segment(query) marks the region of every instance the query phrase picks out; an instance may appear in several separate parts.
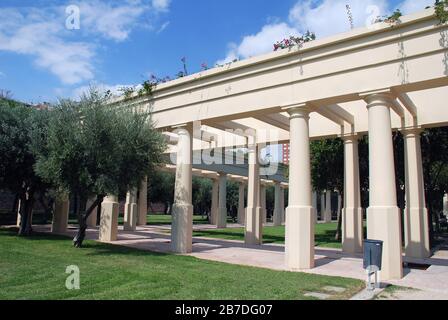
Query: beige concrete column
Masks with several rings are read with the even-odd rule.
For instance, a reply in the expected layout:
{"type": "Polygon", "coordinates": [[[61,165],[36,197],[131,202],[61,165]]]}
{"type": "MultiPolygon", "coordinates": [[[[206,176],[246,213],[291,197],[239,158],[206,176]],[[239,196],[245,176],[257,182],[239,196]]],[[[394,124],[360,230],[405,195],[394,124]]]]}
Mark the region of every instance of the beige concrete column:
{"type": "Polygon", "coordinates": [[[314,239],[315,213],[311,201],[311,175],[309,129],[309,110],[306,105],[301,105],[287,110],[290,116],[290,162],[289,185],[289,205],[286,211],[286,232],[285,237],[286,265],[289,270],[297,270],[310,269],[314,267],[314,239]]]}
{"type": "Polygon", "coordinates": [[[17,213],[17,217],[16,226],[19,227],[20,227],[21,221],[20,208],[21,210],[21,201],[19,198],[18,202],[17,213]]]}
{"type": "Polygon", "coordinates": [[[118,228],[118,221],[119,209],[118,196],[107,196],[104,200],[101,206],[100,231],[99,229],[99,241],[104,242],[109,242],[117,240],[118,228]]]}
{"type": "Polygon", "coordinates": [[[387,93],[377,93],[363,97],[368,104],[369,128],[369,148],[370,186],[369,207],[367,211],[367,231],[369,239],[380,240],[384,241],[383,248],[383,259],[381,275],[381,280],[399,279],[403,278],[402,261],[401,228],[401,215],[397,204],[394,159],[392,137],[390,108],[393,102],[393,97],[387,93]]]}
{"type": "Polygon", "coordinates": [[[443,200],[443,212],[446,217],[448,217],[448,194],[445,194],[443,200]]]}
{"type": "Polygon", "coordinates": [[[148,183],[148,179],[146,176],[141,183],[139,190],[138,205],[138,216],[137,225],[140,226],[146,226],[147,222],[148,208],[147,195],[148,183]]]}
{"type": "MultiPolygon", "coordinates": [[[[96,228],[97,224],[97,207],[95,207],[89,216],[86,221],[88,228],[96,228]]],[[[95,198],[92,198],[88,200],[86,205],[86,209],[87,211],[90,207],[96,200],[95,198]]]]}
{"type": "Polygon", "coordinates": [[[326,201],[325,196],[325,192],[321,192],[321,198],[320,215],[320,220],[323,221],[325,220],[325,203],[326,201]]]}
{"type": "Polygon", "coordinates": [[[429,238],[429,231],[428,212],[426,207],[423,172],[421,150],[421,144],[420,135],[422,130],[418,129],[411,129],[402,131],[403,134],[405,147],[405,180],[406,202],[404,225],[405,227],[405,252],[406,256],[416,258],[426,258],[430,257],[431,253],[429,238]]]}
{"type": "Polygon", "coordinates": [[[281,205],[281,187],[279,182],[276,182],[275,185],[275,203],[274,207],[273,220],[274,226],[281,226],[282,224],[282,214],[283,216],[281,205]]]}
{"type": "Polygon", "coordinates": [[[341,214],[342,208],[342,197],[339,191],[337,193],[338,198],[337,199],[338,203],[337,201],[337,212],[338,220],[341,214]]]}
{"type": "Polygon", "coordinates": [[[227,227],[227,175],[224,173],[220,173],[219,178],[219,204],[218,213],[217,226],[220,230],[227,227]]]}
{"type": "Polygon", "coordinates": [[[244,225],[245,223],[245,207],[244,203],[245,199],[245,184],[242,182],[240,182],[239,187],[239,194],[238,209],[238,213],[237,218],[238,216],[238,224],[244,225]]]}
{"type": "Polygon", "coordinates": [[[343,216],[342,221],[342,239],[343,251],[347,253],[361,253],[363,249],[363,219],[361,203],[359,169],[358,140],[358,136],[348,136],[343,138],[344,142],[344,208],[342,212],[343,216]]]}
{"type": "Polygon", "coordinates": [[[213,179],[212,193],[211,206],[211,219],[210,223],[213,225],[217,225],[217,220],[219,207],[218,202],[219,204],[219,180],[217,179],[213,179]]]}
{"type": "Polygon", "coordinates": [[[332,221],[332,213],[331,208],[332,210],[331,202],[331,198],[332,192],[328,190],[326,190],[325,195],[325,199],[326,201],[325,206],[324,217],[323,219],[325,223],[331,223],[332,221]]]}
{"type": "Polygon", "coordinates": [[[192,223],[193,216],[192,193],[192,162],[193,154],[192,150],[193,142],[193,138],[192,125],[190,124],[177,129],[178,139],[177,161],[176,168],[176,176],[174,202],[172,214],[173,215],[171,240],[172,252],[184,254],[192,252],[192,223]]]}
{"type": "Polygon", "coordinates": [[[64,195],[60,199],[56,199],[54,206],[54,209],[52,225],[52,232],[55,233],[63,233],[67,231],[68,222],[70,205],[68,195],[64,195]]]}
{"type": "Polygon", "coordinates": [[[137,196],[137,190],[135,189],[133,190],[128,192],[126,196],[125,210],[124,215],[124,231],[136,231],[137,217],[138,213],[137,196]]]}
{"type": "Polygon", "coordinates": [[[262,219],[263,224],[266,224],[267,222],[267,216],[266,197],[266,186],[262,184],[260,186],[260,205],[261,209],[262,219]]]}
{"type": "Polygon", "coordinates": [[[260,205],[260,190],[259,167],[259,149],[255,141],[253,144],[249,144],[248,157],[249,164],[248,177],[248,192],[246,213],[245,236],[245,243],[249,245],[258,245],[262,244],[262,211],[260,205]]]}
{"type": "Polygon", "coordinates": [[[281,187],[280,190],[280,204],[281,216],[282,224],[284,224],[286,219],[285,210],[285,192],[283,187],[281,187]]]}
{"type": "Polygon", "coordinates": [[[317,205],[317,192],[315,191],[313,191],[312,196],[312,205],[314,209],[315,213],[315,220],[316,224],[318,222],[317,205]]]}

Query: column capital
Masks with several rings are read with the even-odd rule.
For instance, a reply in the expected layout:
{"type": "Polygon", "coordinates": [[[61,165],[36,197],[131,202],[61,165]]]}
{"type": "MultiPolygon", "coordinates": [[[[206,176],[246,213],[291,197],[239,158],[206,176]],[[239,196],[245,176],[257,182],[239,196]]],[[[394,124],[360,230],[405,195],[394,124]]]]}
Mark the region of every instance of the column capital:
{"type": "Polygon", "coordinates": [[[362,135],[357,133],[352,133],[354,134],[350,134],[344,135],[340,137],[344,142],[345,143],[353,143],[358,141],[361,140],[363,136],[362,135]]]}
{"type": "Polygon", "coordinates": [[[183,123],[185,124],[181,124],[170,127],[173,129],[179,134],[187,134],[185,133],[191,134],[193,131],[193,123],[183,123]]]}
{"type": "Polygon", "coordinates": [[[424,128],[420,127],[410,127],[412,128],[407,128],[401,129],[399,130],[405,138],[410,138],[418,136],[420,136],[423,131],[424,131],[424,128]]]}
{"type": "Polygon", "coordinates": [[[299,118],[304,118],[309,119],[309,115],[312,111],[311,107],[310,107],[309,103],[302,103],[295,105],[286,107],[281,110],[288,112],[287,113],[289,114],[290,118],[290,119],[299,118]]]}
{"type": "Polygon", "coordinates": [[[381,105],[386,105],[390,107],[392,106],[395,99],[396,98],[394,94],[389,87],[385,89],[365,92],[359,94],[360,98],[364,100],[368,104],[367,108],[380,104],[381,105]]]}

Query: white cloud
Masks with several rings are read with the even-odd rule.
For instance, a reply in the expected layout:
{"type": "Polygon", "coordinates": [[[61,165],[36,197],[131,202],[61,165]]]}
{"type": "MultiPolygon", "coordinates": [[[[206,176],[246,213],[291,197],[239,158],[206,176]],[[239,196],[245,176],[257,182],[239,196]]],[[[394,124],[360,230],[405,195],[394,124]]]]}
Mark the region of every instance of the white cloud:
{"type": "Polygon", "coordinates": [[[387,0],[325,0],[316,7],[315,1],[298,2],[290,11],[289,16],[289,20],[292,25],[301,30],[309,30],[315,32],[317,37],[321,38],[350,30],[350,23],[347,11],[346,5],[350,5],[353,21],[355,27],[362,27],[372,22],[377,16],[386,14],[388,10],[387,0]]]}
{"type": "Polygon", "coordinates": [[[433,0],[404,0],[400,5],[400,10],[401,10],[403,14],[411,14],[416,12],[421,11],[428,6],[433,6],[435,1],[433,0]]]}
{"type": "Polygon", "coordinates": [[[134,29],[140,26],[146,26],[160,12],[168,10],[170,1],[135,0],[117,1],[105,1],[93,0],[91,1],[79,1],[74,4],[80,7],[80,30],[69,31],[65,27],[65,20],[67,16],[63,6],[51,6],[43,8],[24,7],[16,8],[0,8],[0,51],[7,51],[19,54],[31,56],[35,65],[49,71],[60,79],[62,83],[69,85],[77,84],[94,79],[95,68],[94,63],[97,46],[89,42],[73,41],[73,36],[99,36],[117,41],[125,41],[134,29]],[[147,19],[143,19],[143,15],[147,13],[151,14],[147,19]]]}
{"type": "Polygon", "coordinates": [[[93,78],[93,69],[92,59],[94,56],[94,49],[90,44],[79,42],[69,42],[64,40],[61,36],[66,31],[63,23],[58,23],[57,19],[50,15],[46,15],[42,12],[37,10],[30,10],[26,14],[14,9],[0,9],[0,51],[8,51],[21,54],[34,56],[34,63],[39,67],[50,70],[50,72],[59,77],[62,82],[66,84],[75,84],[85,80],[89,80],[93,78]]]}
{"type": "Polygon", "coordinates": [[[159,34],[163,32],[170,24],[170,21],[168,21],[162,24],[162,25],[157,32],[157,34],[159,34]]]}
{"type": "Polygon", "coordinates": [[[219,64],[223,64],[234,60],[239,57],[246,58],[269,52],[273,50],[273,45],[278,41],[293,35],[299,35],[300,33],[297,29],[290,26],[286,23],[280,23],[274,24],[265,25],[259,33],[244,37],[242,41],[239,45],[233,44],[229,44],[229,48],[226,58],[217,62],[219,64]]]}
{"type": "Polygon", "coordinates": [[[144,5],[139,2],[130,2],[115,6],[110,3],[99,1],[83,2],[79,4],[81,19],[81,29],[90,32],[98,33],[107,38],[119,41],[123,41],[127,39],[133,28],[135,28],[139,23],[140,17],[146,12],[150,10],[150,7],[144,5]]]}
{"type": "MultiPolygon", "coordinates": [[[[269,23],[261,28],[259,32],[253,35],[245,36],[239,44],[231,43],[230,44],[225,58],[217,62],[219,65],[233,60],[237,58],[245,58],[256,55],[271,52],[273,48],[274,43],[290,36],[310,31],[314,32],[318,38],[322,38],[351,30],[351,25],[346,5],[350,5],[351,14],[354,27],[362,27],[370,25],[379,16],[386,15],[396,9],[390,6],[390,1],[384,0],[325,0],[321,1],[313,0],[306,0],[304,1],[299,1],[290,9],[288,21],[281,22],[269,23]]],[[[433,4],[434,0],[404,0],[397,8],[400,8],[404,14],[407,14],[422,10],[427,6],[433,4]]]]}
{"type": "Polygon", "coordinates": [[[167,11],[169,7],[171,0],[152,0],[152,5],[155,10],[160,11],[167,11]]]}

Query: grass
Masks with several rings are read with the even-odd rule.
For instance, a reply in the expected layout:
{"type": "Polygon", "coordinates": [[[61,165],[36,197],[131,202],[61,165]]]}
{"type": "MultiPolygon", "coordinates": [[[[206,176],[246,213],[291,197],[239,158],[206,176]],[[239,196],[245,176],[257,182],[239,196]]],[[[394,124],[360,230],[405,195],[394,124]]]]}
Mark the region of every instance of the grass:
{"type": "MultiPolygon", "coordinates": [[[[340,241],[335,240],[335,236],[337,227],[337,223],[329,223],[325,224],[319,224],[315,225],[315,244],[320,247],[341,248],[342,246],[340,241]]],[[[195,231],[192,236],[199,237],[205,237],[232,240],[244,240],[244,228],[227,228],[229,229],[207,230],[195,231]]],[[[263,243],[274,243],[283,244],[285,240],[285,226],[279,227],[263,227],[263,243]]]]}
{"type": "MultiPolygon", "coordinates": [[[[170,225],[172,221],[172,215],[152,214],[151,215],[147,215],[147,221],[148,225],[170,225]]],[[[195,215],[194,217],[193,215],[193,224],[206,224],[209,222],[208,221],[207,217],[203,217],[199,215],[195,215]]],[[[124,218],[122,212],[119,216],[118,221],[119,225],[122,225],[123,223],[124,218]]],[[[73,218],[69,219],[69,224],[74,224],[74,225],[78,224],[78,220],[76,218],[73,218]]]]}
{"type": "Polygon", "coordinates": [[[303,295],[307,292],[323,292],[324,286],[338,286],[348,289],[343,293],[332,297],[336,299],[345,299],[350,297],[361,289],[364,285],[362,281],[336,277],[276,271],[201,260],[192,257],[153,253],[86,240],[84,249],[73,249],[70,239],[51,235],[38,234],[28,238],[18,238],[14,229],[0,229],[0,300],[21,299],[150,299],[190,299],[225,300],[258,299],[310,299],[303,295]],[[80,270],[81,290],[67,290],[65,286],[66,276],[66,266],[77,265],[80,270]]]}

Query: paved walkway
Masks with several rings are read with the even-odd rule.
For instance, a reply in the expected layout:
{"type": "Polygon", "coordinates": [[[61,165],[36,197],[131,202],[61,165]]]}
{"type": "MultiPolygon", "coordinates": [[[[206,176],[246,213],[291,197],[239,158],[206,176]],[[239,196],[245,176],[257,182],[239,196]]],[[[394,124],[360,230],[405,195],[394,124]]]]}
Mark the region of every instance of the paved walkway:
{"type": "MultiPolygon", "coordinates": [[[[284,261],[284,245],[274,244],[267,244],[260,246],[248,246],[240,241],[194,237],[193,242],[193,251],[190,255],[202,259],[241,265],[252,266],[277,270],[287,271],[284,261]]],[[[407,262],[432,265],[426,270],[405,269],[405,276],[402,280],[387,281],[391,284],[427,291],[429,296],[448,300],[448,251],[439,251],[429,259],[403,259],[407,262]]],[[[362,255],[346,255],[340,249],[316,248],[315,257],[315,269],[303,271],[308,273],[333,276],[338,276],[365,280],[365,275],[362,263],[362,255]]],[[[120,226],[118,238],[113,244],[144,250],[166,253],[170,252],[170,226],[148,226],[139,228],[134,232],[125,232],[120,226]]],[[[98,240],[98,229],[88,229],[86,239],[98,240]]],[[[50,232],[50,226],[35,226],[35,231],[50,232]]],[[[195,230],[217,228],[209,225],[194,225],[195,230]]],[[[64,235],[74,236],[77,228],[70,228],[64,235]]],[[[239,225],[228,225],[234,227],[239,225]]]]}

